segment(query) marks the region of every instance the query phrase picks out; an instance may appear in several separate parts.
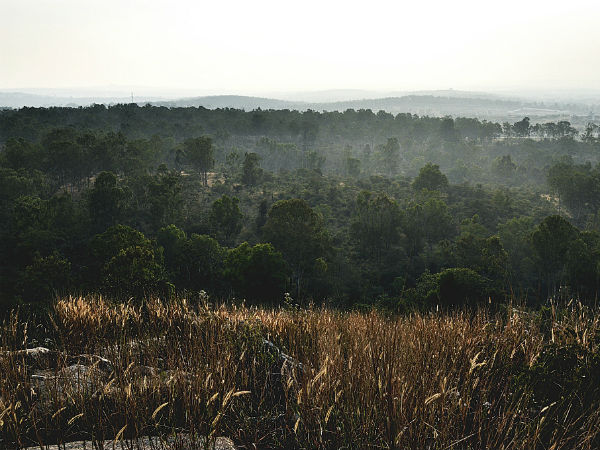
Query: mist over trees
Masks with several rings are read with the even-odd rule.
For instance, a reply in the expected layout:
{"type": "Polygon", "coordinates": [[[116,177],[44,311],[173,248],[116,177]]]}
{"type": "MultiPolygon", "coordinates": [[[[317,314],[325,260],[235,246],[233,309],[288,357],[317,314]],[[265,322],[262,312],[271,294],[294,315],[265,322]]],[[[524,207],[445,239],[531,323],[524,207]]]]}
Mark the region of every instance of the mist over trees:
{"type": "Polygon", "coordinates": [[[28,108],[0,111],[0,253],[4,254],[0,275],[1,304],[25,303],[43,305],[59,292],[103,292],[121,298],[204,290],[218,298],[277,304],[287,291],[299,302],[324,301],[343,306],[375,304],[396,309],[506,301],[512,296],[534,303],[555,295],[573,295],[589,302],[596,298],[600,280],[600,130],[593,122],[580,132],[567,122],[534,124],[527,118],[502,124],[468,118],[430,117],[365,110],[338,112],[181,108],[97,105],[85,108],[28,108]]]}

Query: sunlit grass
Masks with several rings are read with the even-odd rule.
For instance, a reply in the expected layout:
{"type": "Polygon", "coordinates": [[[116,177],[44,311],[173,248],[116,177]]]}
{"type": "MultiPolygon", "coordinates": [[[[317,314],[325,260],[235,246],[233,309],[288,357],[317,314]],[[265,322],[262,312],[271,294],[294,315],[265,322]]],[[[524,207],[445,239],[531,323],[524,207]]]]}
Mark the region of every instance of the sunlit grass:
{"type": "Polygon", "coordinates": [[[230,306],[210,306],[205,298],[192,302],[181,299],[165,302],[153,299],[142,305],[114,304],[101,297],[64,298],[56,302],[48,335],[56,363],[25,364],[25,357],[14,351],[34,346],[30,336],[34,324],[21,322],[16,313],[2,325],[0,369],[0,444],[26,446],[82,439],[94,441],[180,433],[209,440],[225,435],[246,448],[474,448],[522,449],[597,448],[600,442],[600,398],[597,381],[585,381],[586,393],[569,391],[557,374],[555,390],[563,389],[565,394],[552,404],[539,404],[547,397],[530,383],[532,367],[539,371],[548,349],[576,349],[577,368],[593,368],[600,356],[600,315],[578,304],[549,312],[549,318],[511,309],[502,314],[463,312],[387,317],[378,313],[347,313],[326,309],[260,309],[230,306]],[[265,339],[293,358],[284,361],[265,339]]]}

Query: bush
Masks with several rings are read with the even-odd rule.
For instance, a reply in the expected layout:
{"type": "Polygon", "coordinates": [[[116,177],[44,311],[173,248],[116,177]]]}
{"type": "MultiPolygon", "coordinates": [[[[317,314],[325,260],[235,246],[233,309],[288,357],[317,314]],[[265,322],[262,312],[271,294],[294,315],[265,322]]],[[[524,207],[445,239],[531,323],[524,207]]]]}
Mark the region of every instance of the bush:
{"type": "Polygon", "coordinates": [[[445,307],[459,306],[463,305],[472,306],[486,301],[494,294],[489,280],[481,276],[472,270],[465,268],[453,268],[442,271],[439,275],[439,300],[441,305],[445,307]]]}
{"type": "Polygon", "coordinates": [[[405,296],[405,303],[432,307],[438,305],[442,307],[473,306],[486,302],[491,296],[496,298],[497,294],[492,287],[490,280],[467,268],[450,268],[436,274],[424,273],[419,279],[415,288],[409,289],[405,296]]]}

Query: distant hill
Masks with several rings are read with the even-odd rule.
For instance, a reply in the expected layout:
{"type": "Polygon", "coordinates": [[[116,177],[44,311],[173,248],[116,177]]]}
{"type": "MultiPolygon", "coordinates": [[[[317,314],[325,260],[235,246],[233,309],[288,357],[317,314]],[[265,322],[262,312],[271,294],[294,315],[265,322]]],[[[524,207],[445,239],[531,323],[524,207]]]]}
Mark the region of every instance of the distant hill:
{"type": "MultiPolygon", "coordinates": [[[[449,96],[427,94],[358,99],[324,102],[315,102],[284,100],[269,98],[231,95],[209,96],[178,99],[169,101],[153,102],[155,105],[175,107],[200,106],[210,109],[221,108],[233,108],[249,110],[258,109],[287,109],[329,111],[344,111],[348,109],[370,109],[374,111],[383,110],[394,113],[403,112],[436,115],[464,115],[470,112],[487,115],[494,114],[500,114],[526,106],[522,101],[501,99],[490,96],[486,97],[468,96],[462,97],[453,95],[449,96]]],[[[455,94],[453,91],[439,91],[441,92],[455,94]]]]}
{"type": "Polygon", "coordinates": [[[481,116],[500,115],[509,110],[513,110],[522,107],[523,103],[519,101],[472,97],[457,97],[426,95],[406,95],[408,96],[358,100],[319,104],[319,109],[331,110],[360,109],[384,110],[392,113],[405,112],[416,113],[422,115],[470,115],[481,116]]]}
{"type": "Polygon", "coordinates": [[[158,106],[181,107],[197,107],[201,106],[209,109],[226,108],[243,109],[247,110],[262,109],[306,109],[306,103],[259,97],[232,95],[217,95],[215,96],[208,96],[187,98],[183,98],[170,101],[165,101],[153,102],[153,104],[158,106]]]}
{"type": "MultiPolygon", "coordinates": [[[[300,101],[301,93],[293,95],[294,99],[281,99],[262,97],[235,95],[216,95],[167,99],[163,97],[134,97],[135,103],[141,105],[149,103],[156,106],[175,107],[203,107],[208,109],[227,108],[242,109],[248,111],[259,109],[277,109],[329,111],[338,111],[368,109],[375,111],[383,110],[394,114],[401,113],[410,113],[429,116],[453,116],[474,117],[496,121],[512,121],[516,118],[527,115],[535,122],[569,120],[580,125],[595,119],[597,113],[600,109],[600,104],[539,102],[512,97],[503,97],[482,92],[442,90],[440,91],[423,91],[383,97],[358,98],[334,101],[300,101]]],[[[96,103],[103,104],[131,103],[131,97],[119,96],[83,96],[47,95],[40,93],[0,91],[0,107],[19,108],[24,106],[37,107],[62,106],[85,106],[96,103]]],[[[343,96],[375,94],[375,92],[365,91],[339,90],[307,94],[305,98],[339,98],[343,96]]]]}
{"type": "Polygon", "coordinates": [[[576,114],[580,115],[589,113],[589,107],[582,105],[565,105],[564,109],[554,104],[551,109],[542,103],[528,102],[517,99],[505,99],[491,95],[477,96],[473,93],[465,93],[465,97],[456,96],[457,91],[435,91],[441,93],[447,93],[452,95],[415,94],[393,97],[359,99],[329,102],[313,102],[291,101],[267,98],[231,95],[198,97],[159,102],[154,102],[155,105],[174,107],[201,106],[209,109],[222,108],[232,108],[243,109],[247,111],[257,109],[287,109],[325,111],[338,111],[368,109],[375,111],[383,110],[394,114],[401,113],[409,113],[432,116],[451,116],[476,117],[492,120],[507,120],[519,115],[519,111],[526,111],[532,119],[537,118],[551,120],[558,120],[567,119],[576,114]]]}

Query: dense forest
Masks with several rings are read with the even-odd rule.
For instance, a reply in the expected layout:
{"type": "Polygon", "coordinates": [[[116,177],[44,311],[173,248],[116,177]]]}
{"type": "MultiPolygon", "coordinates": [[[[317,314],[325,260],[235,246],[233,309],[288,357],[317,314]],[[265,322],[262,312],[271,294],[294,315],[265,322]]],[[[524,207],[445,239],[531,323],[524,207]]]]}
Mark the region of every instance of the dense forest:
{"type": "Polygon", "coordinates": [[[323,303],[343,307],[372,305],[393,310],[504,302],[511,299],[536,304],[552,296],[575,297],[588,304],[596,300],[600,286],[600,129],[593,123],[578,131],[568,122],[535,124],[528,119],[502,124],[468,118],[430,117],[365,110],[337,112],[176,108],[130,105],[75,108],[28,108],[0,111],[0,304],[5,311],[17,303],[43,307],[58,294],[99,292],[113,297],[141,299],[150,294],[169,295],[207,291],[212,298],[245,300],[249,304],[275,304],[285,301],[323,303]]]}

